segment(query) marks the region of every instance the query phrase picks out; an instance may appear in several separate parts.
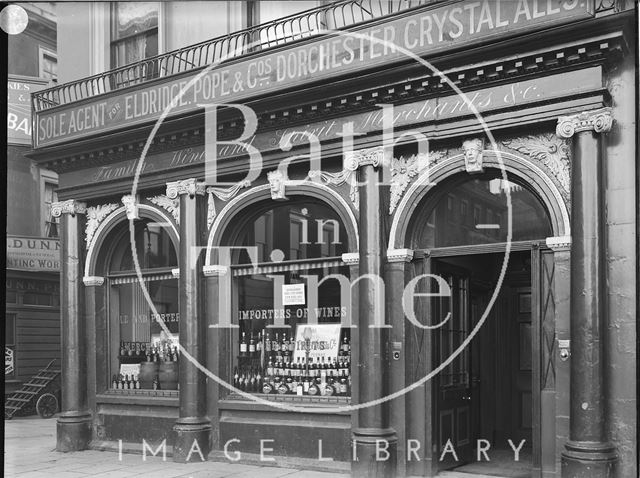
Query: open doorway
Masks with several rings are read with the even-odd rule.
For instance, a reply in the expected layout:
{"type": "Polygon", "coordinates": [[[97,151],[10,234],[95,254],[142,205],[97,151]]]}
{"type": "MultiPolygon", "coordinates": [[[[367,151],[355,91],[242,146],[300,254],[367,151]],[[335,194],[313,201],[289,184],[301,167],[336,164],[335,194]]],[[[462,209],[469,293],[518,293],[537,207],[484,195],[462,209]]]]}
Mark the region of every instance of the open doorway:
{"type": "MultiPolygon", "coordinates": [[[[515,478],[541,477],[541,414],[552,417],[554,378],[549,345],[554,343],[553,298],[544,302],[541,297],[552,296],[553,270],[548,268],[550,257],[544,239],[553,235],[548,213],[538,195],[518,178],[503,179],[494,170],[477,175],[456,174],[443,181],[425,198],[416,212],[411,244],[416,254],[425,258],[414,266],[414,274],[425,273],[438,276],[448,282],[450,294],[440,296],[434,293],[438,280],[424,281],[428,299],[420,309],[424,323],[433,327],[423,335],[413,330],[417,358],[424,349],[425,371],[439,370],[425,389],[426,438],[430,445],[425,457],[425,476],[467,476],[471,474],[515,478]],[[543,411],[542,396],[546,391],[548,400],[543,411]],[[505,267],[504,262],[507,248],[511,252],[505,267]],[[542,363],[546,364],[544,381],[541,374],[542,363]]],[[[550,438],[554,427],[547,423],[545,437],[550,438]]]]}
{"type": "MultiPolygon", "coordinates": [[[[439,469],[475,474],[515,478],[531,478],[533,445],[533,354],[531,268],[531,251],[522,251],[511,254],[505,276],[496,299],[488,312],[484,323],[470,343],[469,347],[437,376],[434,393],[439,469]]],[[[434,363],[440,363],[468,337],[487,309],[498,282],[504,254],[486,254],[443,257],[433,260],[433,269],[451,285],[452,297],[448,305],[434,303],[434,313],[442,315],[446,311],[452,314],[450,321],[435,336],[434,363]]]]}

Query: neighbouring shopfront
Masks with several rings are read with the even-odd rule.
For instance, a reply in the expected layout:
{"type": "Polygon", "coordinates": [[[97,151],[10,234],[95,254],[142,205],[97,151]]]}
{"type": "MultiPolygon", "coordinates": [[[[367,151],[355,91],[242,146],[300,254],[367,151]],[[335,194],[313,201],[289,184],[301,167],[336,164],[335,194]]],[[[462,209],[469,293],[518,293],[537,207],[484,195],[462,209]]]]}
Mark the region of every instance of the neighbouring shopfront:
{"type": "MultiPolygon", "coordinates": [[[[58,450],[168,448],[177,462],[201,459],[256,461],[273,458],[277,464],[350,471],[355,476],[433,476],[449,468],[478,474],[482,463],[504,460],[535,477],[631,476],[636,470],[635,348],[636,177],[633,9],[605,8],[598,2],[547,2],[511,2],[499,16],[500,2],[484,2],[475,24],[464,2],[435,3],[353,28],[361,36],[400,41],[446,73],[451,85],[419,62],[410,62],[372,42],[369,61],[327,65],[317,78],[286,64],[311,58],[326,38],[312,38],[234,59],[216,73],[239,81],[224,101],[247,104],[255,113],[257,126],[249,135],[250,115],[236,104],[212,113],[193,106],[217,77],[204,74],[150,138],[161,109],[140,106],[191,77],[168,77],[83,99],[81,106],[63,98],[71,86],[62,85],[34,97],[36,136],[33,158],[60,175],[59,201],[53,209],[61,221],[64,386],[63,413],[58,422],[58,450]],[[457,44],[434,32],[413,40],[414,29],[441,18],[473,27],[457,44]],[[250,65],[285,65],[280,82],[254,91],[250,65]],[[251,147],[261,154],[260,169],[246,153],[251,147]],[[58,98],[58,105],[45,106],[46,98],[58,98]]],[[[342,39],[332,53],[345,60],[355,44],[342,39]]]]}

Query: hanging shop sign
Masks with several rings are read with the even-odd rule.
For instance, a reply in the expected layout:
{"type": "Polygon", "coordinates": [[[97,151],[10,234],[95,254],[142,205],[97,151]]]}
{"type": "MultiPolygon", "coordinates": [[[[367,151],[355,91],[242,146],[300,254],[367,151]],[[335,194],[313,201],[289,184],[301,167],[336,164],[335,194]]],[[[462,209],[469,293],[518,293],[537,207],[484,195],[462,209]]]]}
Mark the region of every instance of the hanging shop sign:
{"type": "Polygon", "coordinates": [[[7,236],[7,261],[6,265],[7,269],[11,269],[29,271],[45,271],[60,272],[60,241],[57,239],[13,236],[7,236]]]}
{"type": "Polygon", "coordinates": [[[381,25],[377,23],[352,30],[358,35],[330,35],[254,57],[229,62],[202,75],[184,95],[177,99],[179,93],[198,73],[126,92],[102,95],[95,101],[78,106],[63,106],[37,113],[34,147],[40,147],[106,131],[157,120],[168,105],[177,100],[171,114],[186,113],[204,104],[237,102],[255,95],[263,95],[307,83],[331,79],[339,76],[387,66],[395,62],[408,60],[406,53],[393,46],[397,45],[418,56],[431,56],[444,50],[474,45],[497,38],[504,39],[511,35],[529,32],[593,16],[593,0],[486,0],[472,2],[466,0],[409,12],[381,25]]]}
{"type": "MultiPolygon", "coordinates": [[[[480,113],[520,107],[525,105],[593,91],[602,87],[600,66],[560,74],[487,88],[468,93],[468,98],[480,113]]],[[[353,122],[355,135],[381,130],[383,118],[381,108],[367,112],[280,129],[260,132],[245,141],[263,153],[278,150],[280,140],[287,134],[292,134],[291,141],[294,146],[308,144],[307,133],[315,135],[321,143],[341,140],[342,124],[353,122]]],[[[394,106],[393,128],[433,123],[438,121],[472,114],[469,108],[457,94],[394,106]]],[[[85,184],[94,184],[109,181],[132,178],[136,172],[137,160],[134,159],[100,166],[67,172],[60,177],[60,189],[85,184]]],[[[148,156],[140,169],[142,176],[175,168],[204,164],[205,150],[203,145],[148,156]]],[[[218,159],[229,160],[244,156],[247,151],[240,145],[218,145],[218,159]]]]}
{"type": "Polygon", "coordinates": [[[47,85],[46,81],[35,79],[9,76],[7,84],[7,90],[8,94],[7,103],[7,140],[8,144],[31,144],[32,129],[31,112],[31,103],[30,94],[42,89],[47,85]]]}
{"type": "Polygon", "coordinates": [[[294,363],[300,361],[306,363],[307,356],[317,363],[329,363],[338,357],[339,353],[341,324],[299,324],[296,329],[296,345],[293,358],[294,363]]]}

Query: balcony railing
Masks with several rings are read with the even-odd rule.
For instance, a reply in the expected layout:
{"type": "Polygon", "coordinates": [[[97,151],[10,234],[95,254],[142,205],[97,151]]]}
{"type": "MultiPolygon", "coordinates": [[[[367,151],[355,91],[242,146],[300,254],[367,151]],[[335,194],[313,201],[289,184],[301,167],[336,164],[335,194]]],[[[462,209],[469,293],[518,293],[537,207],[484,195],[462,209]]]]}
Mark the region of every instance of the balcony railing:
{"type": "Polygon", "coordinates": [[[96,75],[42,90],[32,95],[33,108],[36,112],[125,88],[161,77],[174,75],[210,65],[215,62],[239,57],[251,53],[290,43],[294,41],[318,35],[327,30],[335,30],[345,28],[422,5],[438,3],[444,0],[344,0],[309,10],[166,53],[96,75]]]}

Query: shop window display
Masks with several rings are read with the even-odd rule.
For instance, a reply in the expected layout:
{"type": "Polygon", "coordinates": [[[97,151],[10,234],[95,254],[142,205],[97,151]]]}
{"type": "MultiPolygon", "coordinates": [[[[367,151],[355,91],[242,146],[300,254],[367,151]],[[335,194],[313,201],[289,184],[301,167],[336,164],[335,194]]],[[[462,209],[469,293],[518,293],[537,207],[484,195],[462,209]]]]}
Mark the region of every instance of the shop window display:
{"type": "Polygon", "coordinates": [[[174,247],[166,230],[157,223],[147,220],[135,221],[135,245],[137,260],[142,276],[142,284],[136,274],[128,226],[121,231],[111,253],[108,278],[109,288],[111,379],[110,388],[116,390],[149,389],[176,390],[178,381],[178,341],[179,333],[178,280],[172,276],[171,269],[177,268],[177,259],[174,247]],[[145,296],[145,288],[151,303],[145,296]]]}
{"type": "Polygon", "coordinates": [[[246,223],[238,236],[239,242],[248,249],[257,246],[257,264],[250,261],[250,254],[245,251],[238,254],[232,266],[233,279],[236,292],[235,322],[239,327],[234,338],[231,381],[238,390],[282,398],[289,396],[330,397],[349,397],[351,389],[350,322],[350,297],[349,268],[342,263],[341,254],[346,252],[346,232],[337,215],[324,205],[308,202],[280,206],[263,212],[246,223]]]}

